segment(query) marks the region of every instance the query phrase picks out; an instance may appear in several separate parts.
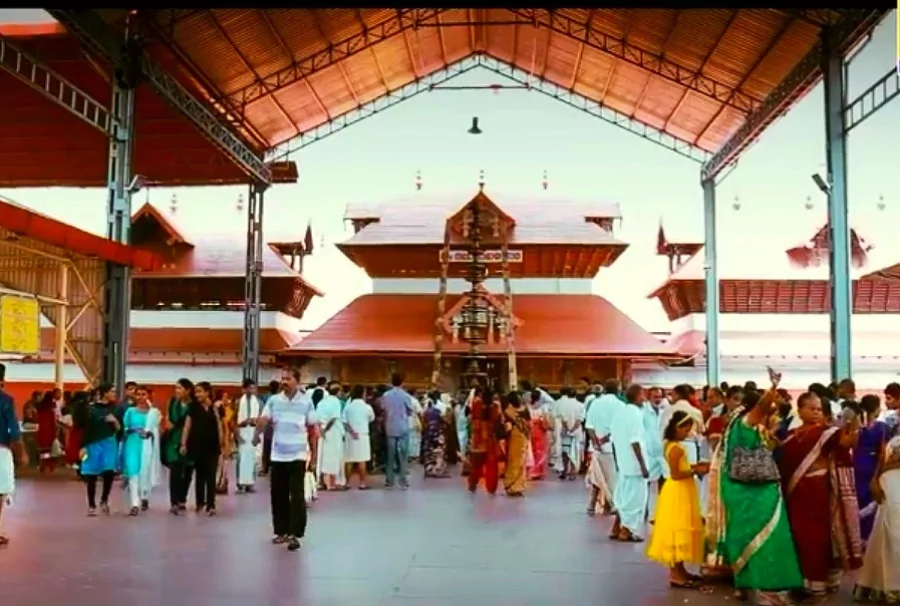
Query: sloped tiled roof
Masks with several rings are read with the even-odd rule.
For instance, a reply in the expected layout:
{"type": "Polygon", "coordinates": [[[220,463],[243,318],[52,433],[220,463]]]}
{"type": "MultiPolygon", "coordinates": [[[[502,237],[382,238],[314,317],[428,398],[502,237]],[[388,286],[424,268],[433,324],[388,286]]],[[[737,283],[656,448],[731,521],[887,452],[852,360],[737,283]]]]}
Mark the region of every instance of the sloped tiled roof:
{"type": "MultiPolygon", "coordinates": [[[[513,313],[522,321],[515,338],[516,352],[523,355],[569,355],[590,356],[617,355],[625,357],[663,357],[672,355],[670,348],[638,325],[604,298],[593,295],[554,294],[550,295],[513,295],[513,313]]],[[[372,294],[361,296],[309,335],[298,345],[284,352],[302,355],[340,355],[366,353],[431,353],[434,349],[434,333],[438,296],[415,294],[372,294]]],[[[467,351],[466,343],[453,343],[445,337],[444,348],[449,353],[467,351]]],[[[506,344],[494,344],[483,347],[486,352],[504,353],[506,344]]],[[[457,302],[459,295],[447,297],[446,305],[449,310],[457,302]]]]}
{"type": "MultiPolygon", "coordinates": [[[[193,200],[189,203],[178,203],[174,212],[169,208],[164,209],[152,202],[145,203],[132,215],[133,219],[146,214],[157,220],[166,231],[176,234],[179,239],[191,247],[179,251],[161,268],[155,271],[142,273],[142,277],[233,277],[246,275],[246,213],[217,199],[208,203],[193,200]]],[[[315,293],[321,295],[320,291],[305,280],[270,246],[263,246],[263,276],[274,278],[294,278],[303,280],[315,293]]],[[[266,242],[304,241],[307,230],[306,222],[288,230],[282,222],[278,222],[276,214],[264,227],[266,242]]]]}
{"type": "MultiPolygon", "coordinates": [[[[588,219],[617,219],[621,217],[619,205],[595,200],[583,200],[545,196],[527,196],[488,192],[487,195],[496,206],[515,220],[516,225],[512,230],[511,244],[561,244],[565,243],[609,245],[622,243],[588,219]]],[[[417,195],[372,205],[349,205],[345,216],[346,220],[365,220],[372,221],[342,245],[417,244],[442,244],[446,221],[473,197],[471,193],[434,195],[422,193],[417,195]]]]}

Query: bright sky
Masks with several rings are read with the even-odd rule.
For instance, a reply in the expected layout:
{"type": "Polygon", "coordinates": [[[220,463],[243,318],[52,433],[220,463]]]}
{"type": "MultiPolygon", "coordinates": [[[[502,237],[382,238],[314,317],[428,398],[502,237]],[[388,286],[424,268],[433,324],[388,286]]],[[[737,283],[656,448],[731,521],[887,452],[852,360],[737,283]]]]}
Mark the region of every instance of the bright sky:
{"type": "MultiPolygon", "coordinates": [[[[303,321],[306,328],[314,329],[353,299],[371,289],[370,280],[333,246],[351,235],[342,218],[347,202],[381,202],[411,194],[417,169],[425,181],[421,195],[477,188],[478,170],[485,169],[488,195],[492,191],[540,194],[543,170],[547,170],[553,196],[595,197],[620,203],[624,219],[616,235],[632,245],[613,267],[599,273],[594,289],[651,331],[669,327],[658,302],[645,296],[665,279],[665,261],[654,256],[655,236],[661,218],[671,239],[702,240],[703,220],[699,165],[663,148],[536,92],[438,91],[426,93],[311,146],[294,156],[300,171],[299,184],[273,187],[266,195],[266,225],[295,225],[298,240],[311,220],[319,247],[307,262],[304,275],[327,294],[311,304],[303,321]],[[466,134],[473,116],[479,116],[483,135],[476,137],[466,134]]],[[[826,221],[824,200],[809,176],[825,170],[823,99],[821,85],[765,133],[718,190],[720,246],[744,250],[750,260],[756,247],[777,247],[780,251],[810,238],[826,221]],[[804,204],[810,195],[815,207],[807,211],[804,204]],[[740,198],[740,211],[732,209],[735,196],[740,198]]],[[[900,164],[900,151],[895,144],[900,127],[900,103],[893,102],[856,129],[849,136],[849,183],[852,225],[875,246],[879,265],[900,263],[900,244],[895,244],[900,200],[886,179],[900,164]],[[878,211],[879,196],[883,196],[887,209],[878,211]]],[[[51,216],[97,233],[105,233],[105,189],[38,189],[0,190],[0,194],[51,216]]],[[[853,98],[896,65],[896,18],[892,15],[878,28],[872,42],[852,63],[849,98],[853,98]]],[[[243,187],[177,189],[180,220],[190,216],[213,223],[217,213],[238,212],[234,204],[243,187]]],[[[456,85],[504,83],[497,77],[485,72],[467,74],[452,82],[456,85]]],[[[149,192],[150,200],[166,209],[174,191],[158,189],[149,192]]],[[[16,11],[0,11],[0,21],[40,20],[16,11]]],[[[135,209],[146,200],[144,191],[133,200],[135,209]]]]}

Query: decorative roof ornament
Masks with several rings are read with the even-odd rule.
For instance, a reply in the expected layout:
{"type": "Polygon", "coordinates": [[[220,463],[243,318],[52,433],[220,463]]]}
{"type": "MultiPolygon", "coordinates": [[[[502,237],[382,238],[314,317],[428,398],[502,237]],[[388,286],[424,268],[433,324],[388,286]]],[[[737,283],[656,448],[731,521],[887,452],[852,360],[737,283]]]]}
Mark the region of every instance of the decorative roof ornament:
{"type": "Polygon", "coordinates": [[[814,206],[814,204],[812,200],[812,196],[808,195],[804,204],[804,208],[808,211],[809,211],[813,210],[814,206]]]}
{"type": "Polygon", "coordinates": [[[244,199],[242,194],[238,194],[237,200],[236,203],[236,208],[239,212],[243,211],[244,207],[244,199]]]}
{"type": "Polygon", "coordinates": [[[478,183],[480,192],[481,191],[483,191],[485,186],[485,173],[484,169],[480,169],[479,172],[479,183],[478,183]]]}
{"type": "Polygon", "coordinates": [[[740,199],[738,195],[735,195],[734,199],[732,203],[732,207],[734,211],[740,211],[742,205],[741,204],[740,199]]]}
{"type": "Polygon", "coordinates": [[[470,128],[467,132],[472,135],[478,135],[482,134],[482,130],[479,127],[479,117],[472,117],[472,124],[470,128]]]}
{"type": "Polygon", "coordinates": [[[170,203],[169,209],[171,214],[176,214],[178,207],[178,201],[177,194],[173,193],[171,198],[170,203]]]}
{"type": "Polygon", "coordinates": [[[417,170],[416,172],[415,185],[416,190],[418,191],[422,190],[423,185],[422,178],[421,170],[417,170]]]}
{"type": "Polygon", "coordinates": [[[878,199],[877,205],[876,205],[879,211],[884,211],[886,208],[886,204],[884,200],[884,196],[885,195],[881,194],[878,199]]]}
{"type": "Polygon", "coordinates": [[[543,170],[543,175],[542,186],[543,190],[548,190],[549,185],[548,178],[548,173],[546,169],[543,170]]]}

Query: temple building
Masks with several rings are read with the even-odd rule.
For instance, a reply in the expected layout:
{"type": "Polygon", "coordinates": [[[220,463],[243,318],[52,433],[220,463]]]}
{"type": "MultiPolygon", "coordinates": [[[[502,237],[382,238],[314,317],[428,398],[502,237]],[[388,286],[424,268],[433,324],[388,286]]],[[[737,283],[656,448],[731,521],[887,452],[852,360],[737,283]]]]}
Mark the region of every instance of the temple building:
{"type": "MultiPolygon", "coordinates": [[[[824,226],[807,241],[784,250],[765,245],[749,249],[733,246],[720,246],[718,261],[720,284],[720,339],[721,371],[720,380],[732,383],[764,379],[766,365],[784,373],[783,385],[790,390],[804,390],[811,382],[827,382],[830,372],[828,253],[828,231],[824,226]]],[[[898,380],[900,325],[900,265],[885,265],[891,251],[878,249],[853,229],[851,233],[851,270],[853,278],[853,377],[861,391],[882,390],[887,383],[898,380]]],[[[669,260],[669,276],[649,297],[658,299],[671,322],[671,336],[667,342],[684,360],[675,365],[643,364],[635,369],[635,377],[646,384],[672,385],[683,382],[699,385],[706,384],[704,257],[702,244],[670,242],[661,227],[656,252],[669,260]]]]}
{"type": "MultiPolygon", "coordinates": [[[[127,379],[152,387],[157,402],[168,397],[177,378],[208,381],[218,387],[239,387],[243,376],[241,364],[246,257],[245,219],[240,199],[235,210],[222,205],[192,204],[179,205],[174,197],[166,209],[147,202],[132,215],[131,239],[133,247],[156,252],[164,261],[156,271],[133,273],[127,379]]],[[[262,308],[260,337],[261,377],[271,376],[277,371],[276,354],[301,340],[300,321],[312,298],[323,294],[302,277],[304,259],[313,252],[313,238],[309,225],[290,236],[273,218],[264,231],[267,244],[263,249],[262,308]]],[[[42,353],[8,365],[7,383],[20,399],[34,391],[53,388],[55,329],[47,321],[41,331],[42,353]]],[[[77,389],[85,384],[85,377],[74,363],[65,364],[66,389],[77,389]]]]}
{"type": "Polygon", "coordinates": [[[481,374],[488,383],[504,388],[517,379],[528,379],[554,389],[583,377],[628,377],[633,363],[657,364],[672,357],[670,347],[646,331],[606,300],[592,293],[592,282],[603,267],[610,267],[628,246],[614,236],[620,213],[618,205],[592,201],[498,195],[481,191],[457,196],[418,195],[384,204],[349,206],[345,215],[356,233],[337,247],[372,278],[372,294],[363,294],[297,344],[286,348],[281,357],[345,382],[376,384],[386,382],[393,371],[401,371],[410,385],[421,387],[440,383],[446,390],[463,384],[466,375],[481,374]]]}

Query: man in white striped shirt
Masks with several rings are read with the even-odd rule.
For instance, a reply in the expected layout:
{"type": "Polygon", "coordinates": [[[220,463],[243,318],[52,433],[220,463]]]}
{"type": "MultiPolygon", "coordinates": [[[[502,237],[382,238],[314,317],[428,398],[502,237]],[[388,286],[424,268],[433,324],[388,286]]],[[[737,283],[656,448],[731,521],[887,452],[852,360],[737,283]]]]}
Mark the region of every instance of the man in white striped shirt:
{"type": "Polygon", "coordinates": [[[314,433],[317,421],[311,400],[300,387],[300,372],[296,369],[285,369],[282,375],[281,392],[270,397],[266,403],[257,426],[255,443],[258,443],[260,433],[269,425],[273,427],[270,476],[271,504],[274,533],[273,544],[287,544],[288,550],[295,551],[300,548],[307,524],[307,515],[304,488],[308,461],[315,461],[314,439],[309,434],[314,433]]]}

